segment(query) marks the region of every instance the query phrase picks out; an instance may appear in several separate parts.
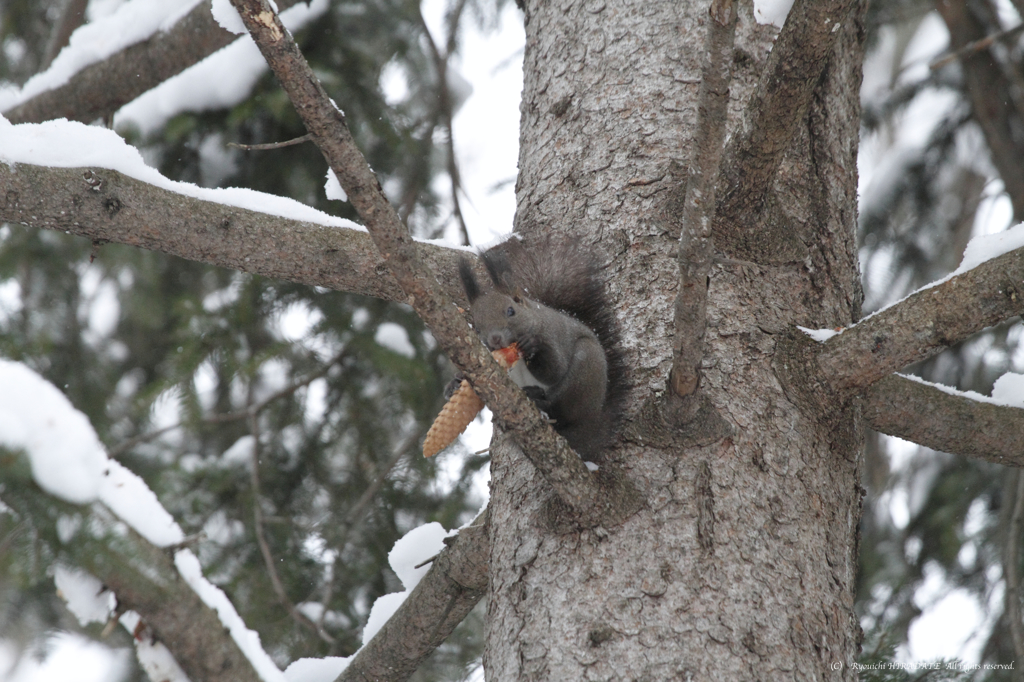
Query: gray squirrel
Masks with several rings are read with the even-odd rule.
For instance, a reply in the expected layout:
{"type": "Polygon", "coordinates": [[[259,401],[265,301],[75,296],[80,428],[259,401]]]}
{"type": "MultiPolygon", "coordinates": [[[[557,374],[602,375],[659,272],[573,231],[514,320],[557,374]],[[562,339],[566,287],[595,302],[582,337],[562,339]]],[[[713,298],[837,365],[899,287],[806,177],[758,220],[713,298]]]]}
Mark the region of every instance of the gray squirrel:
{"type": "Polygon", "coordinates": [[[612,312],[594,258],[570,241],[545,238],[528,245],[513,237],[479,255],[492,281],[486,292],[477,281],[470,260],[461,259],[459,272],[469,303],[473,326],[491,351],[516,343],[524,360],[512,369],[512,378],[547,416],[573,449],[586,460],[597,459],[618,432],[628,388],[617,323],[612,312]]]}

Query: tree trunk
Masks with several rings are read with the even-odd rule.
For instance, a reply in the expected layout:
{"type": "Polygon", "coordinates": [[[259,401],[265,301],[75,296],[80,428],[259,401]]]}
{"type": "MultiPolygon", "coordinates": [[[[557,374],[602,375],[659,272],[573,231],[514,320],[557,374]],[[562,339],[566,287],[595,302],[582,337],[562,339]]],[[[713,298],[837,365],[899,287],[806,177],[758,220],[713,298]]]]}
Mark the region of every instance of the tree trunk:
{"type": "MultiPolygon", "coordinates": [[[[835,49],[778,174],[770,200],[748,230],[786,236],[788,255],[762,258],[720,248],[710,274],[701,389],[712,407],[686,429],[658,429],[654,407],[664,394],[672,356],[673,306],[678,278],[679,203],[693,132],[708,3],[555,2],[527,1],[517,230],[571,233],[599,249],[622,327],[633,387],[623,442],[601,467],[622,470],[646,499],[642,509],[618,525],[566,532],[546,522],[550,491],[521,453],[499,436],[492,451],[491,564],[485,668],[490,680],[831,679],[846,674],[857,653],[859,630],[854,611],[862,433],[855,407],[798,405],[785,394],[775,371],[795,324],[813,328],[847,326],[859,316],[860,293],[855,247],[859,94],[862,34],[859,10],[845,20],[835,49]]],[[[777,30],[755,24],[745,3],[737,30],[729,120],[734,133],[777,30]]]]}

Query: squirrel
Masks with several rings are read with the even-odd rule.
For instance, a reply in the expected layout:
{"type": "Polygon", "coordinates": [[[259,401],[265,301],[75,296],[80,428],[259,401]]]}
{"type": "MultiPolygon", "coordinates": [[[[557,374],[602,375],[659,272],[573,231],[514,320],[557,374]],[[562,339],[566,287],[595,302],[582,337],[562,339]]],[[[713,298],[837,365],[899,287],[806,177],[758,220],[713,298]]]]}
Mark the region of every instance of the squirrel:
{"type": "Polygon", "coordinates": [[[529,245],[515,238],[502,243],[479,255],[491,279],[491,287],[485,292],[478,283],[469,260],[460,259],[459,272],[470,306],[470,317],[483,342],[493,351],[516,343],[525,363],[517,363],[510,373],[514,381],[553,422],[554,428],[584,460],[597,459],[618,433],[628,386],[625,361],[622,353],[617,322],[608,302],[595,259],[572,242],[545,238],[529,245]]]}

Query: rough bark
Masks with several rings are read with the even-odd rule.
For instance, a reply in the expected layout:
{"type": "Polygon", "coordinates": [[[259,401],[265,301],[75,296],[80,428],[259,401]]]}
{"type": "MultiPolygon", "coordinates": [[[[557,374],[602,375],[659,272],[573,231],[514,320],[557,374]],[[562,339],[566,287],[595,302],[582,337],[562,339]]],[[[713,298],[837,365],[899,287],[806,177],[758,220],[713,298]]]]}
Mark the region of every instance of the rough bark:
{"type": "Polygon", "coordinates": [[[770,207],[769,192],[793,137],[807,114],[813,90],[840,34],[838,29],[846,20],[851,8],[859,3],[852,0],[796,0],[762,72],[756,89],[747,106],[742,124],[727,148],[721,181],[721,195],[715,232],[719,247],[753,261],[770,263],[798,259],[805,250],[784,220],[765,213],[770,207]]]}
{"type": "MultiPolygon", "coordinates": [[[[627,3],[605,0],[593,3],[528,2],[517,229],[571,232],[605,254],[635,382],[627,441],[610,456],[644,494],[647,506],[619,525],[558,534],[548,523],[546,494],[530,464],[511,448],[492,447],[492,547],[485,671],[493,680],[633,679],[853,679],[848,667],[857,653],[857,622],[853,610],[861,433],[856,412],[847,409],[836,419],[792,403],[782,391],[771,364],[779,340],[792,324],[849,325],[859,306],[855,253],[857,101],[861,52],[858,20],[845,21],[804,115],[785,112],[797,122],[773,185],[786,205],[784,225],[803,247],[803,256],[792,263],[757,266],[732,253],[711,268],[701,390],[730,425],[733,436],[683,448],[688,434],[654,433],[638,403],[663,394],[672,355],[672,313],[678,279],[672,195],[681,178],[694,125],[705,3],[627,3]]],[[[730,110],[730,130],[736,135],[738,118],[760,76],[774,31],[753,25],[747,7],[741,7],[730,110]]]]}

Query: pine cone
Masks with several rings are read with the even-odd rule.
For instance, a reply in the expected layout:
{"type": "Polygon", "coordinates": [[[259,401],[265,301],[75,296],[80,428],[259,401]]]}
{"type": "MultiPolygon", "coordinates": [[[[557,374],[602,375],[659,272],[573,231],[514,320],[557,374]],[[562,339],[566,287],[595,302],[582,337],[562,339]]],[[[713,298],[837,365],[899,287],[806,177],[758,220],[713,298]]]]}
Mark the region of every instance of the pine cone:
{"type": "MultiPolygon", "coordinates": [[[[447,447],[465,430],[484,406],[483,401],[477,396],[468,380],[463,380],[458,388],[445,405],[428,431],[423,446],[424,457],[430,457],[447,447]]],[[[508,347],[493,351],[492,355],[502,368],[507,370],[520,358],[517,346],[513,344],[508,347]]]]}

